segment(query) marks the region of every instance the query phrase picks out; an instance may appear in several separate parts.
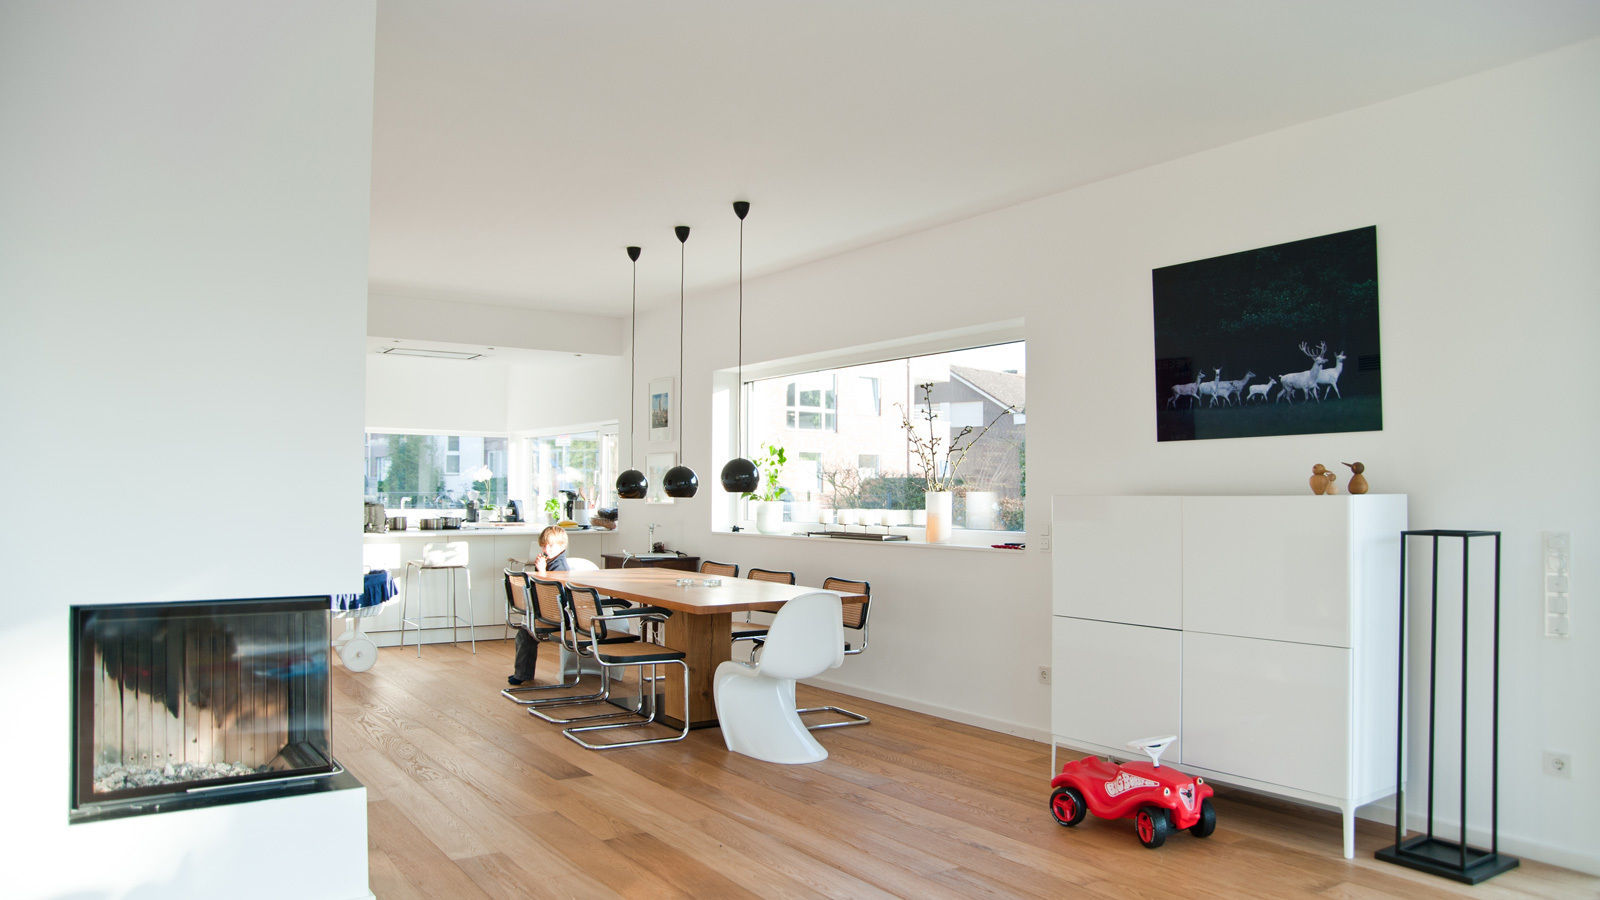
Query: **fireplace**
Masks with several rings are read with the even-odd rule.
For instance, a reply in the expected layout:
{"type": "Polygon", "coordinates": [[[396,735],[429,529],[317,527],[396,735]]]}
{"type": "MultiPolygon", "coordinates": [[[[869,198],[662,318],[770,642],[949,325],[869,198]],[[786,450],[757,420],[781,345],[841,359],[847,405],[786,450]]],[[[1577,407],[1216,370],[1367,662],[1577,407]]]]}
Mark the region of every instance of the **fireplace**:
{"type": "Polygon", "coordinates": [[[337,770],[330,751],[329,600],[328,596],[278,599],[94,605],[72,607],[73,822],[260,797],[263,791],[294,790],[337,770]]]}

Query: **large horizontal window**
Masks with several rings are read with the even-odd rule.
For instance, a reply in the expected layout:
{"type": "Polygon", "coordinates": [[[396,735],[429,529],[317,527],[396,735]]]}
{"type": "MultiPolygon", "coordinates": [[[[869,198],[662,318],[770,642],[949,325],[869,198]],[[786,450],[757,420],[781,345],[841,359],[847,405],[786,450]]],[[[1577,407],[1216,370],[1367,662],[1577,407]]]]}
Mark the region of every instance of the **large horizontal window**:
{"type": "Polygon", "coordinates": [[[744,386],[748,455],[760,464],[768,458],[762,447],[783,447],[787,461],[780,479],[788,531],[803,531],[806,524],[841,526],[866,524],[909,528],[921,523],[928,479],[947,484],[953,495],[954,527],[977,531],[1024,531],[1026,343],[1014,342],[749,381],[744,386]],[[908,422],[926,450],[920,454],[907,437],[908,422]]]}
{"type": "Polygon", "coordinates": [[[392,510],[417,509],[459,509],[470,499],[499,506],[507,499],[508,438],[499,436],[399,434],[367,432],[364,496],[392,510]]]}

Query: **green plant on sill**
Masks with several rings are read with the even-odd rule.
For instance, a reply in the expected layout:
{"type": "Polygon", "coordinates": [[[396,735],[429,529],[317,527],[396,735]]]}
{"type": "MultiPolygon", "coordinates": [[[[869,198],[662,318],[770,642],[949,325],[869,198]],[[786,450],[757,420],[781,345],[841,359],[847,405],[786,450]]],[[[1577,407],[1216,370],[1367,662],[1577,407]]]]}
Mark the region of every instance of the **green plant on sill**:
{"type": "Polygon", "coordinates": [[[745,499],[759,501],[775,501],[780,499],[784,489],[779,484],[783,467],[787,461],[784,446],[763,443],[764,458],[756,460],[763,483],[762,489],[756,492],[748,492],[743,495],[745,499]]]}
{"type": "Polygon", "coordinates": [[[545,502],[544,507],[545,511],[552,521],[559,519],[561,514],[561,505],[558,499],[552,497],[545,502]]]}

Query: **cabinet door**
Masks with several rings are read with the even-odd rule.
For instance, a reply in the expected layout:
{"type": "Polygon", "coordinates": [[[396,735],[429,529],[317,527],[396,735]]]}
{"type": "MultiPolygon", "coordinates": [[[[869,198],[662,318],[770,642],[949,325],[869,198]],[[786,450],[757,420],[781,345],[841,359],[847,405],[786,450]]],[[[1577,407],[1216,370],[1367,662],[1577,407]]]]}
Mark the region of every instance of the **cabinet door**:
{"type": "Polygon", "coordinates": [[[1182,500],[1177,497],[1086,497],[1060,496],[1053,498],[1054,612],[1059,615],[1168,628],[1181,628],[1182,500]]]}
{"type": "Polygon", "coordinates": [[[1182,641],[1184,762],[1211,770],[1336,797],[1348,794],[1350,650],[1327,647],[1185,632],[1182,641]]]}
{"type": "Polygon", "coordinates": [[[1349,520],[1348,497],[1193,497],[1183,499],[1182,612],[1184,630],[1344,647],[1350,647],[1349,520]]]}
{"type": "MultiPolygon", "coordinates": [[[[1053,650],[1052,730],[1057,736],[1119,749],[1131,739],[1180,733],[1181,632],[1066,617],[1054,617],[1053,650]]],[[[1176,742],[1163,756],[1164,761],[1182,762],[1183,746],[1176,742]]]]}

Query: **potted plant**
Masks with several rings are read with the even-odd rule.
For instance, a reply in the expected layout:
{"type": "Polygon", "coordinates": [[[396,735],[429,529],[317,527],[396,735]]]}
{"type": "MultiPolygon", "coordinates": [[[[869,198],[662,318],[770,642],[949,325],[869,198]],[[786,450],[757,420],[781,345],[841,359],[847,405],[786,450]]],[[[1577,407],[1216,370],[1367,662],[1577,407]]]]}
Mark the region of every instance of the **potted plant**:
{"type": "Polygon", "coordinates": [[[544,503],[544,510],[552,523],[560,521],[561,516],[561,503],[557,498],[551,497],[544,503]]]}
{"type": "Polygon", "coordinates": [[[906,434],[909,448],[916,456],[924,490],[926,514],[926,540],[930,543],[948,542],[952,521],[951,487],[957,483],[957,474],[971,448],[1005,415],[1014,411],[1015,407],[1008,405],[987,425],[975,434],[973,426],[964,426],[947,440],[936,433],[935,420],[939,418],[932,401],[933,383],[920,383],[922,398],[916,417],[926,425],[926,437],[920,433],[910,410],[899,404],[902,414],[902,427],[906,434]]]}
{"type": "Polygon", "coordinates": [[[763,443],[763,454],[756,460],[761,477],[761,482],[756,492],[746,493],[743,498],[754,502],[758,532],[766,534],[780,533],[782,529],[783,507],[781,500],[783,489],[780,483],[782,470],[787,461],[785,447],[763,443]]]}

